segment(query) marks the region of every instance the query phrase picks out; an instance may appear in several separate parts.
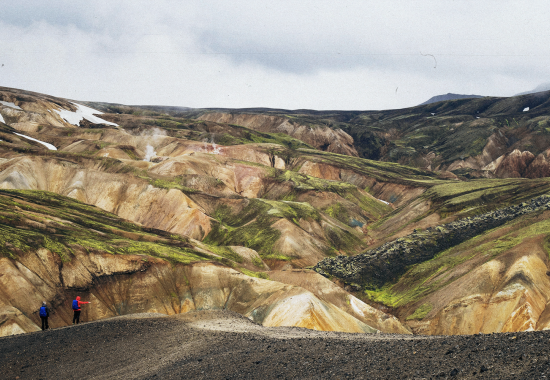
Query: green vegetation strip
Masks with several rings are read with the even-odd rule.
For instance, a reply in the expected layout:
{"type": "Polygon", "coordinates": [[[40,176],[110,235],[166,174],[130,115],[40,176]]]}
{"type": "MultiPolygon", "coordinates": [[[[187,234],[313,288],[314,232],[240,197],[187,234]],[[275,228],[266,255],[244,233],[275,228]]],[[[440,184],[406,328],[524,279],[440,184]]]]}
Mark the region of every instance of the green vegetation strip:
{"type": "Polygon", "coordinates": [[[378,248],[353,257],[346,257],[328,258],[321,261],[315,266],[315,270],[322,275],[337,277],[350,284],[370,290],[376,290],[391,282],[395,282],[412,265],[430,260],[438,253],[457,245],[486,231],[502,225],[523,215],[550,209],[550,196],[540,196],[522,204],[508,207],[473,217],[467,218],[423,231],[414,233],[387,243],[378,248]]]}
{"type": "Polygon", "coordinates": [[[19,254],[40,248],[45,248],[59,255],[63,261],[70,261],[76,249],[114,254],[142,254],[161,258],[173,262],[188,263],[194,261],[212,259],[212,257],[194,249],[186,238],[158,230],[143,228],[97,208],[54,193],[38,191],[0,190],[0,255],[16,259],[19,254]]]}
{"type": "Polygon", "coordinates": [[[538,215],[526,215],[510,223],[496,229],[485,232],[463,243],[448,249],[438,254],[432,259],[413,266],[394,283],[387,284],[381,288],[365,291],[368,298],[373,301],[394,308],[398,308],[414,303],[419,302],[440,289],[449,286],[463,276],[478,268],[480,264],[496,259],[500,255],[513,249],[526,240],[540,236],[544,236],[543,247],[550,258],[550,219],[540,219],[538,215]],[[462,267],[458,272],[453,269],[472,260],[476,261],[468,265],[469,271],[462,267]]]}

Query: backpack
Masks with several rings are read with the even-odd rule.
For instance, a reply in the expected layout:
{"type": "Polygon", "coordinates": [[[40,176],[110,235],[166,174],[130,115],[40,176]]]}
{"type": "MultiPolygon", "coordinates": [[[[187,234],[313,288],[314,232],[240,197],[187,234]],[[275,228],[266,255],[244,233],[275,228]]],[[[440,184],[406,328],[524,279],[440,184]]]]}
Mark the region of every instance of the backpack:
{"type": "Polygon", "coordinates": [[[49,316],[47,314],[47,308],[44,306],[42,306],[39,313],[40,317],[45,317],[49,316]]]}
{"type": "Polygon", "coordinates": [[[76,310],[80,309],[79,305],[77,300],[73,300],[72,303],[72,309],[76,311],[76,310]]]}

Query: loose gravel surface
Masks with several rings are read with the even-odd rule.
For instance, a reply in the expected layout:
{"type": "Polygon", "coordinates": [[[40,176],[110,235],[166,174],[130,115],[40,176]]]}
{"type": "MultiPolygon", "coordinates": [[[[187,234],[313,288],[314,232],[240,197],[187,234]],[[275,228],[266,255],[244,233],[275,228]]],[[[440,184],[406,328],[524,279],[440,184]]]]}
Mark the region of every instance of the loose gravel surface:
{"type": "Polygon", "coordinates": [[[5,379],[264,379],[533,379],[550,379],[550,332],[534,332],[465,336],[416,336],[381,334],[358,334],[318,332],[299,328],[264,328],[235,313],[223,311],[202,311],[169,317],[152,314],[121,317],[36,333],[0,338],[0,378],[5,379]]]}

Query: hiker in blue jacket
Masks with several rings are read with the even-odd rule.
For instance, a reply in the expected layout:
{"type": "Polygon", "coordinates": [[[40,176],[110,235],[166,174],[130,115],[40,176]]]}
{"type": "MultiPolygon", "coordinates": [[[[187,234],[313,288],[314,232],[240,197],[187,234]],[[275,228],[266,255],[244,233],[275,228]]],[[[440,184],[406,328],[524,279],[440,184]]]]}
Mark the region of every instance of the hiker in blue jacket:
{"type": "Polygon", "coordinates": [[[42,323],[42,330],[49,329],[48,321],[49,313],[49,309],[46,304],[46,301],[44,301],[41,306],[39,311],[39,315],[41,319],[42,323]]]}

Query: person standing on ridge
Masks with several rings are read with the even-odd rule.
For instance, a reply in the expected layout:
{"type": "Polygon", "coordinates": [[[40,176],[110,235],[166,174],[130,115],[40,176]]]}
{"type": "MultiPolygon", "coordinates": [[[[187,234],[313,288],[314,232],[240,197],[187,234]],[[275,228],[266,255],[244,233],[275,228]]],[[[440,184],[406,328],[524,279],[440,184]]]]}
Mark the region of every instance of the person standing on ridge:
{"type": "Polygon", "coordinates": [[[49,329],[48,321],[49,313],[49,309],[47,306],[46,301],[43,301],[42,305],[39,310],[39,315],[41,319],[42,323],[42,329],[43,331],[47,329],[49,329]]]}
{"type": "Polygon", "coordinates": [[[81,311],[81,305],[85,304],[89,304],[91,302],[81,301],[80,300],[80,296],[77,296],[75,300],[73,300],[72,304],[72,308],[74,312],[73,320],[73,324],[79,324],[79,320],[81,311]]]}

